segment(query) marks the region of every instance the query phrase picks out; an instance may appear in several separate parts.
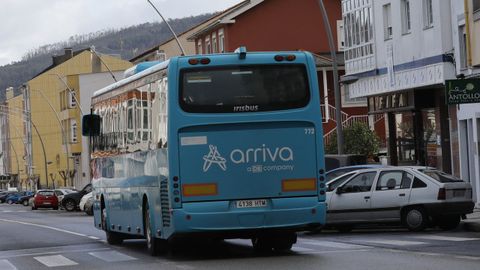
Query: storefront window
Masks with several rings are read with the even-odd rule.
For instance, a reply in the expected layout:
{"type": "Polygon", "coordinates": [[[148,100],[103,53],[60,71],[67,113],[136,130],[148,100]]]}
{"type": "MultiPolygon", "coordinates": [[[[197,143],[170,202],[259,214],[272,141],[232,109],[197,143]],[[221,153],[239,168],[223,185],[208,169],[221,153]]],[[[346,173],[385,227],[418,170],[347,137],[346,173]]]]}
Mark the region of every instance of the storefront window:
{"type": "Polygon", "coordinates": [[[437,139],[436,124],[435,113],[434,109],[423,109],[422,112],[423,134],[423,140],[424,144],[422,147],[424,148],[426,165],[433,167],[437,167],[437,139]]]}
{"type": "Polygon", "coordinates": [[[398,165],[416,165],[415,137],[414,130],[413,112],[404,112],[395,114],[396,133],[397,143],[398,165]]]}

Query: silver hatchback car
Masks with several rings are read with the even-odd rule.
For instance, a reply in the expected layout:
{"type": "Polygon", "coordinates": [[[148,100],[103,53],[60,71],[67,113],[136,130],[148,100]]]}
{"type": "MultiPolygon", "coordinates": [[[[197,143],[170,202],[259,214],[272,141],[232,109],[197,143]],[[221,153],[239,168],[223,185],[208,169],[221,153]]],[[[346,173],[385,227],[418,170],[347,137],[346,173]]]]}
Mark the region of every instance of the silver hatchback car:
{"type": "Polygon", "coordinates": [[[434,169],[419,170],[418,168],[398,167],[386,167],[382,168],[359,170],[348,173],[332,180],[327,183],[327,226],[332,226],[342,231],[350,231],[354,225],[369,223],[403,223],[410,231],[420,231],[429,226],[438,226],[443,229],[448,230],[457,227],[462,216],[473,212],[474,204],[472,197],[472,188],[470,184],[454,177],[434,169]]]}

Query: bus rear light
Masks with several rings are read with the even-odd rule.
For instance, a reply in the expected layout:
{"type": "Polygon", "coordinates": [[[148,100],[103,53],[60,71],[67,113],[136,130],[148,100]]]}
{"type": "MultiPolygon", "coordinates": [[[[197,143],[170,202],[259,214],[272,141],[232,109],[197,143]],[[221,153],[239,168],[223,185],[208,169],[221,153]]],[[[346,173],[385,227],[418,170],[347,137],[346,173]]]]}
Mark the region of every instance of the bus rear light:
{"type": "Polygon", "coordinates": [[[284,56],[280,55],[277,55],[274,57],[275,61],[280,62],[284,60],[284,56]]]}
{"type": "Polygon", "coordinates": [[[210,63],[212,61],[208,58],[202,58],[200,61],[201,64],[205,65],[210,63]]]}
{"type": "Polygon", "coordinates": [[[282,181],[282,191],[286,192],[305,191],[312,191],[316,190],[316,179],[314,178],[310,178],[306,179],[287,179],[282,181]]]}
{"type": "Polygon", "coordinates": [[[191,58],[193,59],[189,59],[188,62],[190,65],[197,65],[199,62],[199,60],[195,58],[191,58]]]}
{"type": "Polygon", "coordinates": [[[182,188],[183,196],[189,197],[187,196],[214,196],[218,194],[218,190],[217,185],[216,183],[206,183],[204,184],[186,184],[182,185],[182,188]]]}
{"type": "Polygon", "coordinates": [[[294,55],[288,55],[286,58],[287,61],[294,61],[296,58],[296,56],[294,55]]]}

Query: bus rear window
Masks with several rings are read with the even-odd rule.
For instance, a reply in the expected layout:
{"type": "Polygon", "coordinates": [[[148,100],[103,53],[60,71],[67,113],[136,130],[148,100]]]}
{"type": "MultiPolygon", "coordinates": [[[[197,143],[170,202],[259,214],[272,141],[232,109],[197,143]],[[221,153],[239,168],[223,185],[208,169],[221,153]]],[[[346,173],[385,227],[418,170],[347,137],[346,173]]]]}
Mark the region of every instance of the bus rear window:
{"type": "Polygon", "coordinates": [[[184,111],[198,113],[230,113],[265,111],[281,110],[299,108],[306,106],[310,99],[308,79],[305,65],[254,65],[250,66],[225,67],[212,69],[189,69],[181,71],[180,104],[184,111]]]}

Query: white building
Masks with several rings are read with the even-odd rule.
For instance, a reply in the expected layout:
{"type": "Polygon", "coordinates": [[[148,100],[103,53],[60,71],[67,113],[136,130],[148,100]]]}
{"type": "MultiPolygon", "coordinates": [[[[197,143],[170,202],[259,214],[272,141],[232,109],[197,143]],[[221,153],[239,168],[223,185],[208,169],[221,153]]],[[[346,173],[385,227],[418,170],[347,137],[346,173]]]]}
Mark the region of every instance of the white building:
{"type": "MultiPolygon", "coordinates": [[[[467,6],[464,5],[465,1],[451,1],[453,42],[455,49],[456,69],[457,77],[461,79],[473,79],[477,81],[477,85],[480,85],[480,0],[466,0],[467,6]]],[[[474,189],[473,196],[476,201],[480,203],[480,108],[477,102],[470,104],[459,104],[456,114],[457,122],[453,114],[452,120],[458,124],[452,131],[457,132],[456,141],[452,140],[452,153],[456,160],[458,169],[456,173],[463,179],[471,182],[474,189]]]]}
{"type": "Polygon", "coordinates": [[[450,139],[448,109],[445,103],[445,95],[444,84],[445,80],[455,78],[455,69],[453,53],[450,0],[342,0],[342,11],[344,23],[345,45],[345,62],[346,74],[342,79],[348,90],[351,97],[367,97],[371,122],[382,118],[372,116],[384,115],[385,127],[389,160],[392,165],[407,165],[417,164],[434,166],[447,172],[451,171],[450,139]]]}

